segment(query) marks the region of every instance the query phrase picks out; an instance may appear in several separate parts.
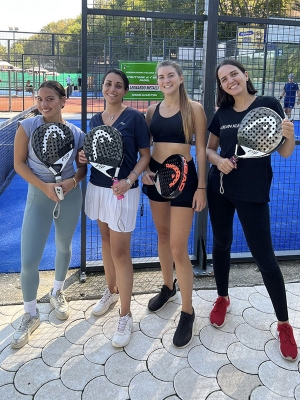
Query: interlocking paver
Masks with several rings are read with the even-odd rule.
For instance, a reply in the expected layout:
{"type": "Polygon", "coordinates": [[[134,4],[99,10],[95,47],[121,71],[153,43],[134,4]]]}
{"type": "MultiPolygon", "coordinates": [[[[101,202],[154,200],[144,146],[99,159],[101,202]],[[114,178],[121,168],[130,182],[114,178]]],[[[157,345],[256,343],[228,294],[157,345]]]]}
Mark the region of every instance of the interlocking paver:
{"type": "Polygon", "coordinates": [[[40,358],[28,361],[20,367],[15,376],[14,383],[15,386],[18,391],[25,394],[30,394],[34,395],[40,387],[41,387],[46,383],[59,378],[61,369],[57,368],[50,367],[40,358]]]}
{"type": "Polygon", "coordinates": [[[89,382],[84,389],[82,396],[82,400],[97,400],[101,398],[101,400],[129,400],[128,387],[121,387],[110,382],[105,376],[101,376],[94,379],[89,382]]]}
{"type": "Polygon", "coordinates": [[[265,313],[269,313],[273,314],[274,312],[274,310],[271,301],[269,297],[263,294],[259,293],[254,293],[249,296],[249,301],[254,308],[265,313]]]}
{"type": "Polygon", "coordinates": [[[124,386],[128,386],[131,381],[134,377],[136,375],[142,372],[147,371],[147,366],[145,361],[135,360],[128,355],[124,352],[118,352],[111,356],[107,361],[105,365],[105,374],[110,381],[117,385],[124,386]]]}
{"type": "Polygon", "coordinates": [[[8,384],[13,383],[14,376],[15,374],[14,372],[6,371],[1,368],[0,369],[0,387],[8,384]]]}
{"type": "Polygon", "coordinates": [[[83,354],[83,346],[81,345],[71,343],[64,337],[61,337],[54,339],[50,342],[43,348],[42,355],[43,361],[48,365],[54,367],[62,367],[65,363],[67,361],[71,358],[78,355],[83,354]]]}
{"type": "MultiPolygon", "coordinates": [[[[81,391],[77,391],[71,390],[62,384],[62,382],[58,379],[47,383],[44,385],[39,389],[34,397],[34,400],[53,400],[53,393],[55,393],[55,398],[57,399],[70,400],[81,400],[81,391]]],[[[90,400],[92,400],[92,397],[90,397],[90,400]]]]}
{"type": "Polygon", "coordinates": [[[276,318],[275,313],[271,314],[267,314],[260,311],[255,308],[250,307],[252,308],[247,308],[243,313],[243,317],[246,323],[255,328],[262,330],[269,331],[272,324],[276,318]]]}
{"type": "Polygon", "coordinates": [[[238,341],[237,336],[233,333],[228,333],[209,325],[203,328],[200,332],[200,339],[203,345],[210,350],[217,353],[221,353],[225,354],[230,344],[238,341]]]}
{"type": "Polygon", "coordinates": [[[235,333],[240,342],[244,344],[246,346],[252,349],[257,350],[264,350],[265,345],[267,341],[273,338],[272,334],[268,331],[263,331],[259,329],[257,329],[245,323],[238,326],[235,333]]]}
{"type": "Polygon", "coordinates": [[[219,389],[219,386],[216,378],[210,378],[204,377],[198,374],[191,368],[185,368],[178,372],[174,380],[174,386],[177,393],[180,399],[185,400],[205,400],[210,392],[219,389]]]}
{"type": "Polygon", "coordinates": [[[176,375],[180,370],[189,366],[189,364],[186,358],[179,357],[175,357],[171,354],[164,348],[160,348],[152,352],[149,356],[147,361],[149,372],[155,377],[160,380],[165,381],[173,382],[176,375]]]}
{"type": "Polygon", "coordinates": [[[229,360],[226,354],[219,354],[215,352],[209,350],[202,345],[193,347],[188,354],[188,361],[192,369],[197,373],[203,376],[208,377],[216,377],[219,369],[223,366],[229,363],[229,360]]]}
{"type": "Polygon", "coordinates": [[[152,376],[148,371],[135,375],[130,383],[129,390],[130,400],[140,400],[145,399],[158,400],[162,400],[175,393],[174,388],[172,383],[170,382],[159,381],[152,376]]]}
{"type": "Polygon", "coordinates": [[[238,369],[231,364],[228,364],[221,368],[218,373],[217,380],[219,384],[222,391],[230,397],[235,400],[248,400],[252,391],[257,387],[261,385],[261,383],[257,375],[251,375],[243,372],[238,369]]]}
{"type": "Polygon", "coordinates": [[[300,383],[300,377],[299,372],[287,370],[278,366],[271,361],[267,361],[260,366],[259,371],[259,377],[263,385],[276,394],[285,398],[293,398],[295,389],[300,383]]]}
{"type": "MultiPolygon", "coordinates": [[[[146,306],[153,293],[132,296],[132,311],[134,323],[131,340],[125,348],[114,348],[110,342],[118,323],[119,303],[100,318],[93,316],[92,310],[98,299],[70,300],[70,318],[65,321],[58,321],[46,295],[44,302],[38,304],[41,317],[41,324],[32,335],[28,344],[16,351],[10,347],[11,338],[24,313],[22,305],[0,306],[0,399],[29,400],[49,400],[57,397],[66,400],[129,400],[173,400],[177,399],[218,400],[300,400],[300,361],[292,362],[283,359],[279,354],[276,330],[277,324],[275,314],[264,286],[229,288],[233,308],[227,315],[226,324],[220,329],[210,326],[209,314],[216,298],[216,290],[193,290],[193,301],[196,317],[193,340],[186,348],[178,349],[173,346],[172,341],[181,311],[181,297],[167,304],[164,309],[156,313],[150,313],[146,306]]],[[[287,283],[287,293],[290,321],[293,325],[296,341],[300,344],[300,283],[287,283]]]]}
{"type": "Polygon", "coordinates": [[[239,342],[231,344],[228,348],[227,353],[228,358],[233,365],[238,369],[246,373],[251,374],[258,374],[258,369],[262,362],[269,360],[265,352],[258,350],[254,350],[246,346],[239,342]]]}
{"type": "Polygon", "coordinates": [[[83,355],[79,355],[71,358],[64,364],[61,370],[61,379],[63,384],[68,388],[74,390],[82,391],[89,381],[99,376],[104,375],[104,367],[101,365],[95,364],[86,359],[83,355]]]}

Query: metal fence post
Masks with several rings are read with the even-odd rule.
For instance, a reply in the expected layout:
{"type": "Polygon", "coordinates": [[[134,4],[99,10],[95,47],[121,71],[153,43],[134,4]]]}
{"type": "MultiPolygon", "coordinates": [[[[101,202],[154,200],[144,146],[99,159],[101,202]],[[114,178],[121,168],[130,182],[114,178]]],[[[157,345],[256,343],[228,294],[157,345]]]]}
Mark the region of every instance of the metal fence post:
{"type": "MultiPolygon", "coordinates": [[[[203,51],[203,68],[202,87],[203,91],[202,96],[202,102],[208,123],[211,120],[214,113],[215,101],[215,77],[213,71],[217,64],[217,52],[218,44],[217,40],[218,36],[218,14],[219,0],[206,0],[204,14],[208,17],[204,24],[203,51]]],[[[206,251],[207,222],[208,218],[208,208],[206,207],[202,212],[196,214],[195,232],[194,236],[196,261],[194,264],[194,275],[199,276],[211,272],[207,266],[206,251]]],[[[209,167],[208,162],[207,164],[207,170],[209,167]]]]}

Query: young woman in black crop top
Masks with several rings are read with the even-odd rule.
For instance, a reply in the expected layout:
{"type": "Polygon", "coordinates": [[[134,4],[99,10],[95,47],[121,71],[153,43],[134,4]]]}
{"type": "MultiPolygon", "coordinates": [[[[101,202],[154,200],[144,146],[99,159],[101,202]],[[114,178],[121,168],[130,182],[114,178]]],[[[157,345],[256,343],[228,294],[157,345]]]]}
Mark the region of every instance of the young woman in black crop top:
{"type": "MultiPolygon", "coordinates": [[[[214,274],[216,281],[218,297],[210,314],[210,321],[213,326],[220,328],[225,324],[226,314],[230,307],[230,300],[228,294],[228,286],[230,266],[230,253],[233,230],[233,218],[236,210],[240,220],[250,250],[257,264],[270,297],[278,320],[277,329],[282,357],[291,360],[297,359],[298,350],[293,334],[293,330],[288,320],[287,302],[283,277],[274,254],[270,229],[270,221],[268,201],[272,175],[270,157],[254,159],[244,159],[235,164],[230,161],[230,157],[234,154],[239,124],[248,111],[261,106],[271,108],[284,118],[284,114],[279,102],[275,98],[266,96],[255,96],[256,91],[243,65],[234,60],[224,60],[217,68],[216,72],[217,86],[217,104],[218,108],[208,128],[210,132],[207,147],[207,157],[212,166],[209,173],[207,194],[210,217],[213,233],[213,260],[214,274]],[[223,182],[223,189],[220,193],[220,173],[224,173],[223,182]]],[[[295,144],[293,123],[287,120],[282,121],[282,131],[286,142],[277,150],[281,156],[286,158],[292,154],[295,144]]]]}
{"type": "Polygon", "coordinates": [[[164,95],[164,100],[160,103],[149,107],[146,114],[146,118],[153,141],[152,157],[148,167],[143,176],[143,190],[149,197],[152,214],[158,235],[158,251],[164,282],[161,292],[149,301],[148,305],[149,311],[158,311],[177,296],[176,290],[175,279],[173,283],[173,263],[174,261],[182,299],[182,310],[179,323],[174,335],[173,342],[174,346],[181,348],[186,346],[192,341],[195,316],[192,304],[193,272],[188,253],[188,240],[195,210],[200,212],[206,205],[206,157],[205,153],[206,131],[206,119],[202,105],[196,102],[189,100],[184,86],[182,69],[177,63],[167,60],[160,63],[157,68],[157,77],[159,86],[164,95]],[[169,156],[177,153],[182,154],[187,160],[189,165],[187,182],[181,195],[170,201],[161,197],[158,193],[151,178],[156,172],[163,161],[169,156]],[[195,139],[198,173],[190,152],[193,135],[195,139]]]}

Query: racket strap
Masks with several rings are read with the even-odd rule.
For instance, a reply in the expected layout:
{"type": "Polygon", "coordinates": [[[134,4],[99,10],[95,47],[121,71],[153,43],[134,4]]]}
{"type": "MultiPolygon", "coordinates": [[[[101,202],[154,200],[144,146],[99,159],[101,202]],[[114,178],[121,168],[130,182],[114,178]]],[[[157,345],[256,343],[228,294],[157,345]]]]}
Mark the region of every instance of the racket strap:
{"type": "Polygon", "coordinates": [[[120,210],[118,218],[117,225],[120,231],[123,232],[125,231],[125,227],[124,223],[121,218],[122,214],[122,202],[118,202],[119,205],[120,203],[120,210]]]}
{"type": "Polygon", "coordinates": [[[56,219],[59,217],[60,213],[60,202],[56,202],[56,204],[53,210],[53,218],[56,219]]]}
{"type": "Polygon", "coordinates": [[[223,179],[224,174],[221,172],[220,173],[220,193],[223,194],[224,194],[223,179]]]}

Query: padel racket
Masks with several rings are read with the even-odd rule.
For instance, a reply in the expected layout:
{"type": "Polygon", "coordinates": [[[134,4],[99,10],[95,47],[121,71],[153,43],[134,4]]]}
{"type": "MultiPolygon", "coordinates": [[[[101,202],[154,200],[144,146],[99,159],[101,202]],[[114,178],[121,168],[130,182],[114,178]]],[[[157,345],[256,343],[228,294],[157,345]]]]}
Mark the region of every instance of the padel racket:
{"type": "Polygon", "coordinates": [[[153,178],[154,184],[159,194],[163,197],[167,199],[173,199],[179,196],[182,192],[184,188],[187,178],[188,168],[188,164],[184,156],[179,154],[175,154],[168,157],[161,165],[153,178]]]}
{"type": "MultiPolygon", "coordinates": [[[[237,136],[237,142],[234,155],[229,159],[233,164],[237,163],[239,159],[254,158],[260,158],[271,155],[274,152],[284,143],[285,139],[282,135],[282,119],[274,110],[264,107],[260,107],[250,110],[242,120],[239,126],[237,136]]],[[[221,171],[220,176],[220,193],[224,195],[223,178],[223,174],[221,171]]]]}
{"type": "MultiPolygon", "coordinates": [[[[92,129],[91,131],[87,133],[84,139],[83,148],[86,157],[92,166],[104,174],[112,179],[114,183],[118,182],[118,175],[124,156],[124,146],[121,133],[114,127],[106,125],[102,125],[92,129]]],[[[124,198],[124,194],[123,196],[118,196],[118,200],[124,198]]]]}
{"type": "Polygon", "coordinates": [[[282,119],[274,110],[264,107],[258,107],[248,112],[241,122],[238,129],[237,140],[238,142],[236,146],[235,153],[230,159],[234,164],[241,158],[259,158],[267,156],[276,151],[283,143],[285,139],[282,135],[282,119]]]}
{"type": "Polygon", "coordinates": [[[38,127],[34,132],[32,138],[32,143],[33,149],[38,159],[54,174],[56,182],[61,182],[61,173],[73,153],[74,147],[74,137],[70,128],[62,123],[47,123],[38,127]]]}

